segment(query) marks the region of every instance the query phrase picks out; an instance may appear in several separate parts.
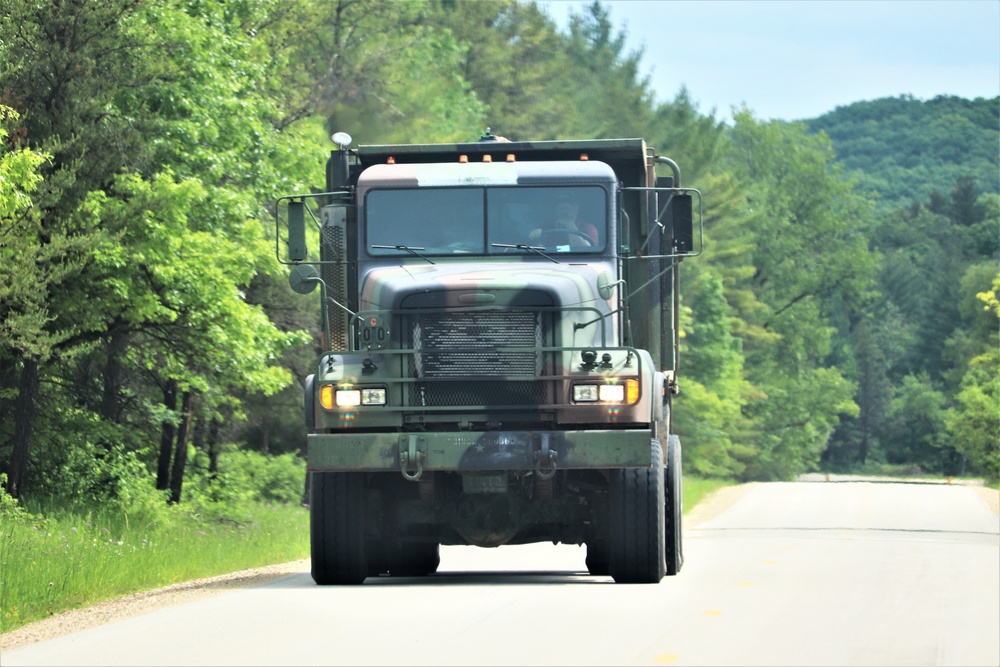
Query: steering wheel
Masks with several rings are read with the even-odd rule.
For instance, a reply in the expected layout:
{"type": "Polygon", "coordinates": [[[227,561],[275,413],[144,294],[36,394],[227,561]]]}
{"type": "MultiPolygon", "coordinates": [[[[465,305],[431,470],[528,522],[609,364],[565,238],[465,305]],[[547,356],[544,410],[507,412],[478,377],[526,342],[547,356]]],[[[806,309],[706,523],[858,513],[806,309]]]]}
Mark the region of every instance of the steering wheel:
{"type": "Polygon", "coordinates": [[[579,237],[585,241],[587,245],[593,245],[593,241],[589,235],[576,229],[564,228],[554,228],[543,230],[538,237],[541,238],[554,234],[563,233],[579,237]]]}
{"type": "Polygon", "coordinates": [[[457,253],[467,253],[475,251],[475,245],[471,242],[464,240],[458,240],[460,241],[455,241],[444,246],[444,247],[448,252],[457,253]]]}

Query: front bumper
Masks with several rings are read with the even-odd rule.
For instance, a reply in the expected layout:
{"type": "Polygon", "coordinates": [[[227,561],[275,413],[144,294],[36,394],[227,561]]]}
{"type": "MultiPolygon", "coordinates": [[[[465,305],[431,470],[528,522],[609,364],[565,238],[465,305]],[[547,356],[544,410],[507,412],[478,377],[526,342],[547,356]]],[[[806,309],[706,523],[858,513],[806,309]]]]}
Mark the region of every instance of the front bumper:
{"type": "Polygon", "coordinates": [[[649,467],[652,432],[647,429],[622,429],[618,430],[447,432],[309,434],[308,439],[308,467],[311,472],[412,470],[419,468],[425,471],[524,471],[535,470],[550,472],[556,469],[604,469],[649,467]]]}

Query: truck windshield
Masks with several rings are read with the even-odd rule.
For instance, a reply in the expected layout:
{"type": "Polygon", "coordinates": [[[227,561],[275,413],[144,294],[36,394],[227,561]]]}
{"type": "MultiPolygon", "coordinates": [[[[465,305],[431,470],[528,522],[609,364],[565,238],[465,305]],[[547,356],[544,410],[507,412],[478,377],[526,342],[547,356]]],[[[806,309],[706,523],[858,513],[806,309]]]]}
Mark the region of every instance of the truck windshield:
{"type": "Polygon", "coordinates": [[[527,187],[522,185],[517,187],[372,189],[367,195],[365,203],[366,246],[369,254],[377,256],[409,255],[413,250],[425,255],[478,254],[505,254],[531,251],[517,246],[543,248],[548,252],[594,253],[603,250],[607,237],[608,202],[605,190],[598,186],[527,187]]]}

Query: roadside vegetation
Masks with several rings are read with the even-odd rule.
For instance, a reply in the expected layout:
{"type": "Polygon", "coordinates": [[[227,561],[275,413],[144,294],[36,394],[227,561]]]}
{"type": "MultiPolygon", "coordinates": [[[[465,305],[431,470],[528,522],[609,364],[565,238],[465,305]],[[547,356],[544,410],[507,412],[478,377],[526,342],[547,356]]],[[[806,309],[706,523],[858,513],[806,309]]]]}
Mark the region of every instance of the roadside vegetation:
{"type": "Polygon", "coordinates": [[[0,489],[0,633],[59,612],[89,605],[108,599],[188,580],[309,557],[308,509],[301,502],[305,472],[302,460],[289,454],[270,458],[256,453],[236,452],[222,456],[220,470],[210,482],[206,476],[193,475],[185,503],[167,504],[168,491],[157,491],[147,476],[118,479],[129,490],[113,501],[99,502],[93,498],[70,502],[64,497],[54,496],[21,504],[0,489]]]}

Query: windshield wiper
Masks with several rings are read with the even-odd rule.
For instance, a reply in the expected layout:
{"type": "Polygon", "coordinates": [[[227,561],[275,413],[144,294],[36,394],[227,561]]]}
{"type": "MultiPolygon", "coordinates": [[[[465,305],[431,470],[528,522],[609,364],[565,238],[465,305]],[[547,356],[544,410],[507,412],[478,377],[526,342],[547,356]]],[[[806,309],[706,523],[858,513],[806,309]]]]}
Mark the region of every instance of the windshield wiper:
{"type": "Polygon", "coordinates": [[[514,244],[492,243],[492,247],[501,248],[512,248],[520,250],[528,250],[534,252],[543,257],[555,263],[559,263],[557,260],[543,252],[545,246],[531,246],[524,244],[514,244]]]}
{"type": "Polygon", "coordinates": [[[413,255],[422,259],[433,265],[436,263],[417,252],[417,250],[425,251],[425,247],[412,247],[404,245],[372,245],[371,248],[376,249],[386,249],[403,250],[408,252],[413,255]]]}

